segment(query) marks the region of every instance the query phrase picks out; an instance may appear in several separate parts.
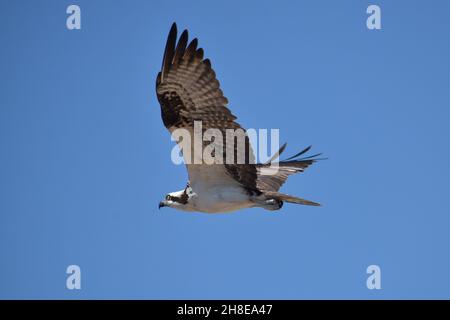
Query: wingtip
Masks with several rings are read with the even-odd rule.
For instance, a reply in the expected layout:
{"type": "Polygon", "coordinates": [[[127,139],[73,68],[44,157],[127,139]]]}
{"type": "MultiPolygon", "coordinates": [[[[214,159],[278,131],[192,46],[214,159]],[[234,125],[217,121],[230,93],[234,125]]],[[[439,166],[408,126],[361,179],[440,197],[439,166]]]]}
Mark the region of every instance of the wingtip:
{"type": "Polygon", "coordinates": [[[169,39],[173,39],[173,37],[175,41],[176,41],[178,30],[177,32],[177,27],[176,23],[173,23],[169,32],[169,36],[168,37],[169,39]]]}
{"type": "Polygon", "coordinates": [[[285,142],[279,149],[278,151],[274,153],[270,159],[266,162],[263,164],[267,164],[266,165],[271,163],[280,157],[280,156],[284,151],[287,145],[287,142],[285,142]]]}
{"type": "Polygon", "coordinates": [[[188,38],[188,30],[186,29],[184,29],[181,35],[181,37],[185,37],[188,38]]]}
{"type": "Polygon", "coordinates": [[[290,157],[284,160],[284,161],[288,161],[296,158],[308,152],[312,147],[312,145],[310,145],[293,156],[290,157]]]}
{"type": "Polygon", "coordinates": [[[167,74],[173,59],[175,53],[175,49],[177,34],[177,28],[176,23],[173,23],[170,30],[168,35],[164,52],[163,60],[161,70],[161,76],[160,81],[163,81],[167,74]]]}
{"type": "Polygon", "coordinates": [[[169,32],[168,39],[176,38],[175,39],[176,41],[177,33],[177,26],[175,22],[174,22],[171,27],[169,32]]]}

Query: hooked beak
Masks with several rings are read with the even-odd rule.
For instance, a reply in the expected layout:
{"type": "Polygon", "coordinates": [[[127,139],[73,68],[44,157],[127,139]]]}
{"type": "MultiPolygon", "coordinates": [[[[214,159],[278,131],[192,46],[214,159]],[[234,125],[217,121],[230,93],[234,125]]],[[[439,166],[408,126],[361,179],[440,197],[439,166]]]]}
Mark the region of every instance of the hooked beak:
{"type": "Polygon", "coordinates": [[[165,206],[165,204],[162,200],[160,203],[159,201],[158,209],[160,209],[160,208],[165,206]]]}

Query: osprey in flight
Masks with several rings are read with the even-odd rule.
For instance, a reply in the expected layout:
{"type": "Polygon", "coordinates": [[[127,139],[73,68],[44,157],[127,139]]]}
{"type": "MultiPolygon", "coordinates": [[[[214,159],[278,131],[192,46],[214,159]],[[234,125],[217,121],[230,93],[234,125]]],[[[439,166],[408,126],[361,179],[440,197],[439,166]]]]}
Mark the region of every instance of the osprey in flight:
{"type": "Polygon", "coordinates": [[[268,210],[278,210],[283,206],[283,202],[315,206],[320,204],[278,192],[280,188],[290,175],[300,172],[316,161],[319,154],[302,158],[298,158],[309,151],[310,147],[283,161],[275,161],[285,149],[286,144],[266,163],[256,163],[248,137],[240,125],[235,122],[236,118],[226,106],[229,101],[224,96],[209,59],[204,59],[203,49],[198,47],[198,40],[194,39],[188,45],[188,31],[184,30],[177,42],[177,28],[174,22],[169,33],[165,49],[161,71],[157,74],[156,85],[157,97],[161,107],[161,114],[164,125],[172,133],[178,129],[183,129],[194,135],[194,122],[201,121],[203,133],[208,129],[217,129],[225,135],[226,129],[241,130],[244,134],[245,148],[239,148],[233,143],[220,144],[225,159],[226,153],[235,152],[233,156],[245,158],[245,162],[227,162],[207,164],[201,159],[197,161],[187,158],[187,154],[194,154],[181,149],[188,172],[189,181],[184,189],[167,194],[164,200],[159,203],[159,207],[169,207],[181,210],[211,213],[228,212],[251,207],[261,207],[268,210]]]}

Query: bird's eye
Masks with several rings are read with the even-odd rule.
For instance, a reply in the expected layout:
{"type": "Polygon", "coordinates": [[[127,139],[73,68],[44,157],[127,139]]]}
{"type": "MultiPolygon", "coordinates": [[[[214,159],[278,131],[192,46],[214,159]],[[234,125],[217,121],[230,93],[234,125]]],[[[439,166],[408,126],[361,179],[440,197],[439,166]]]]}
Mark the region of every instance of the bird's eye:
{"type": "Polygon", "coordinates": [[[170,195],[166,195],[166,199],[167,201],[171,200],[171,196],[170,195]]]}

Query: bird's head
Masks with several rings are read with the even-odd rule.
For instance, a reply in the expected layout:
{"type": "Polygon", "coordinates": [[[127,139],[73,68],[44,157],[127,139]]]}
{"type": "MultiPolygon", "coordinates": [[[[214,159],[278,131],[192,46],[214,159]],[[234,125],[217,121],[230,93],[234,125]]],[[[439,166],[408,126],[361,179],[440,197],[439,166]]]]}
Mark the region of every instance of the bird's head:
{"type": "Polygon", "coordinates": [[[190,201],[194,195],[194,194],[192,190],[189,186],[184,189],[179,191],[169,193],[166,195],[164,200],[159,203],[159,208],[164,207],[169,207],[174,208],[180,210],[191,211],[193,210],[192,206],[192,202],[190,202],[190,201]]]}

